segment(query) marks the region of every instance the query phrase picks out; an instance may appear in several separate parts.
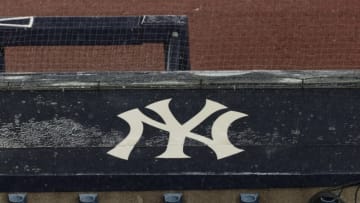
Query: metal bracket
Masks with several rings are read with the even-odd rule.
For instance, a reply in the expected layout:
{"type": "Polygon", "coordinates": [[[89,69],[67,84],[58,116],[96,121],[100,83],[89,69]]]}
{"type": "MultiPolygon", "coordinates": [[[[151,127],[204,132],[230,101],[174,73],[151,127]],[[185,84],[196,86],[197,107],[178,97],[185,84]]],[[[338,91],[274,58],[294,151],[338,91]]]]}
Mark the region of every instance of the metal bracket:
{"type": "Polygon", "coordinates": [[[240,196],[240,203],[259,203],[259,194],[255,193],[254,194],[250,193],[241,193],[240,196]]]}
{"type": "Polygon", "coordinates": [[[166,193],[162,196],[164,197],[164,203],[182,203],[182,196],[184,196],[180,193],[166,193]]]}
{"type": "Polygon", "coordinates": [[[34,18],[33,16],[28,16],[30,17],[20,17],[4,18],[0,18],[0,26],[2,27],[6,27],[23,28],[31,28],[33,26],[34,18]],[[26,20],[29,22],[24,24],[22,23],[20,24],[15,22],[20,21],[24,21],[22,20],[26,20]],[[12,22],[14,23],[9,23],[12,22]]]}
{"type": "Polygon", "coordinates": [[[79,194],[79,203],[98,203],[98,194],[79,194]]]}
{"type": "Polygon", "coordinates": [[[27,195],[24,193],[11,193],[13,194],[8,194],[8,202],[11,203],[26,203],[27,201],[27,195]]]}

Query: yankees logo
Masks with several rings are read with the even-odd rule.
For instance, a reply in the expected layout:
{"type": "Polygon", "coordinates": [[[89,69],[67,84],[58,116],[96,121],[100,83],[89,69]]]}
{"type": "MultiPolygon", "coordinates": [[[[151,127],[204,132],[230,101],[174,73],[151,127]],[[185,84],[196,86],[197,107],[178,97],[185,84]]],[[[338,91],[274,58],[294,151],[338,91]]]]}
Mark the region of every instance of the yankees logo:
{"type": "Polygon", "coordinates": [[[143,134],[144,124],[146,124],[168,132],[169,136],[168,144],[165,152],[156,157],[168,159],[177,158],[191,158],[184,153],[184,145],[186,137],[200,142],[206,145],[215,152],[217,159],[222,159],[234,155],[243,151],[243,150],[236,147],[231,143],[228,137],[228,129],[234,121],[247,116],[246,114],[234,111],[228,111],[220,115],[214,122],[211,129],[211,139],[193,132],[192,130],[213,114],[219,111],[227,108],[227,107],[217,102],[207,99],[203,108],[194,116],[183,124],[179,123],[171,111],[169,106],[171,99],[165,99],[146,106],[146,108],[155,112],[163,119],[164,123],[155,120],[145,115],[137,108],[125,112],[117,115],[128,123],[130,127],[130,131],[126,138],[124,139],[111,150],[107,152],[108,154],[121,159],[128,160],[131,152],[143,134]]]}

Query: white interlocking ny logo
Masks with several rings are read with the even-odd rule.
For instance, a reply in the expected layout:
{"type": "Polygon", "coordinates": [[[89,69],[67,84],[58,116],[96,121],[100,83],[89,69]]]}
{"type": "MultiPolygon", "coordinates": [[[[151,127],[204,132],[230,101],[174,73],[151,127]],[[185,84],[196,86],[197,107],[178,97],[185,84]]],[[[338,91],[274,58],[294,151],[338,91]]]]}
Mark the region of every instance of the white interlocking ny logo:
{"type": "Polygon", "coordinates": [[[145,115],[137,108],[125,112],[118,115],[118,116],[126,121],[130,127],[130,131],[126,138],[124,139],[111,150],[107,152],[108,154],[121,159],[128,160],[131,152],[136,144],[137,144],[143,133],[144,124],[146,124],[168,132],[169,136],[168,144],[165,152],[156,157],[168,159],[177,158],[191,158],[184,153],[184,147],[185,139],[188,138],[195,140],[204,144],[214,151],[218,159],[225,158],[234,155],[243,151],[243,150],[235,147],[230,141],[228,137],[228,129],[235,120],[248,116],[246,114],[234,111],[228,111],[219,116],[214,122],[211,129],[211,133],[212,139],[192,132],[192,130],[213,114],[219,111],[227,108],[227,107],[217,102],[207,99],[204,107],[194,116],[183,124],[179,123],[171,111],[169,106],[171,99],[165,99],[146,106],[146,108],[155,112],[163,119],[164,123],[159,122],[145,115]]]}

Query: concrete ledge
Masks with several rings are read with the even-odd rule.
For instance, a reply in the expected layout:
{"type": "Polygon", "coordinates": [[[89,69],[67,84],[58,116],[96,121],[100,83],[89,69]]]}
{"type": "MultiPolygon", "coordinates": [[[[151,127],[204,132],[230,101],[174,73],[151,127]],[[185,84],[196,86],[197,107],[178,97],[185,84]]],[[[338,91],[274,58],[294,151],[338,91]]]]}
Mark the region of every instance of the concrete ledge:
{"type": "Polygon", "coordinates": [[[54,90],[58,89],[62,90],[71,89],[135,89],[139,88],[144,89],[194,89],[203,88],[207,89],[220,88],[226,89],[247,88],[344,88],[360,88],[360,70],[322,71],[266,71],[258,70],[256,71],[202,71],[180,72],[113,72],[71,73],[31,73],[11,74],[5,73],[0,76],[0,90],[54,90]]]}

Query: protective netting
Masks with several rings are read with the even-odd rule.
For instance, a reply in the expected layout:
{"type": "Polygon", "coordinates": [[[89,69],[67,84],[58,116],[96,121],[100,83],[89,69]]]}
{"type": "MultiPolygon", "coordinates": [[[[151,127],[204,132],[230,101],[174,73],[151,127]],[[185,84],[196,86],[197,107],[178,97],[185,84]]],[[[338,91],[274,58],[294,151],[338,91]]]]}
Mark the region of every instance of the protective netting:
{"type": "Polygon", "coordinates": [[[10,72],[20,72],[24,71],[31,72],[39,72],[50,71],[54,72],[59,71],[63,72],[74,71],[110,71],[125,70],[130,71],[153,70],[155,71],[164,70],[165,63],[163,59],[163,47],[159,44],[144,44],[146,45],[120,46],[48,46],[26,47],[10,47],[6,48],[6,57],[5,55],[6,66],[5,71],[10,72]]]}
{"type": "MultiPolygon", "coordinates": [[[[20,4],[10,0],[4,0],[0,9],[1,16],[131,16],[154,15],[184,15],[188,17],[189,28],[190,62],[192,70],[215,70],[264,69],[354,69],[360,67],[360,2],[355,0],[343,1],[339,0],[291,1],[286,0],[252,1],[231,0],[219,1],[198,0],[174,1],[161,0],[147,1],[142,0],[126,1],[114,1],[110,0],[96,1],[87,0],[81,1],[73,1],[67,0],[34,2],[26,1],[20,4]]],[[[37,47],[27,46],[11,47],[5,48],[6,71],[58,71],[109,70],[164,70],[166,62],[163,44],[155,43],[146,43],[141,45],[83,46],[52,47],[44,46],[37,47]]],[[[184,61],[171,61],[184,67],[184,61]]]]}
{"type": "Polygon", "coordinates": [[[190,68],[189,61],[188,25],[186,16],[139,16],[117,17],[14,17],[0,18],[0,42],[2,61],[1,68],[9,73],[21,70],[34,71],[42,71],[46,70],[59,71],[79,70],[83,67],[87,70],[137,70],[141,69],[156,70],[186,70],[190,68]]]}

